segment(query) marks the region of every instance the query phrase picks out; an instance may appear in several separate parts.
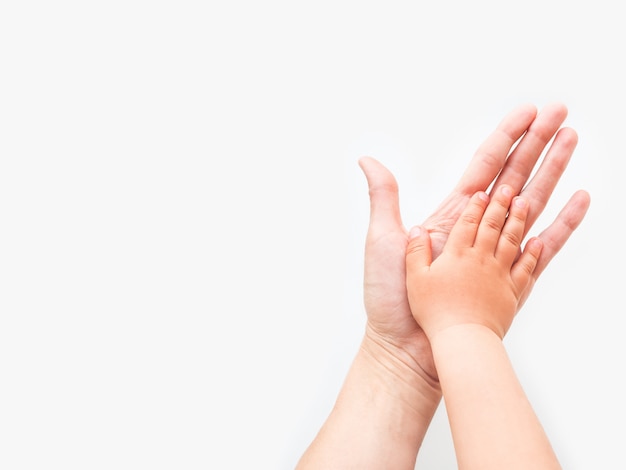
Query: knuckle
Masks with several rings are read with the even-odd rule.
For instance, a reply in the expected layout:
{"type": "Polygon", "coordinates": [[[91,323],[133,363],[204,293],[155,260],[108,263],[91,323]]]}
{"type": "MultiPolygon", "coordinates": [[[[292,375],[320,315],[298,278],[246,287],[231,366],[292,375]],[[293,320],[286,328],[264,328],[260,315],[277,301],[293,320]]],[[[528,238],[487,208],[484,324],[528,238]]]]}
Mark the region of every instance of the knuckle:
{"type": "Polygon", "coordinates": [[[491,217],[485,217],[483,220],[483,224],[487,229],[495,231],[500,232],[502,228],[502,224],[501,223],[498,219],[491,217]]]}
{"type": "Polygon", "coordinates": [[[526,274],[530,276],[534,271],[536,264],[533,259],[527,259],[522,265],[522,269],[526,274]]]}
{"type": "Polygon", "coordinates": [[[409,244],[407,248],[407,255],[421,254],[422,253],[427,250],[426,249],[426,245],[422,243],[418,243],[414,244],[409,244]]]}
{"type": "Polygon", "coordinates": [[[532,255],[528,255],[520,259],[520,267],[523,272],[528,276],[532,276],[534,272],[537,265],[538,258],[532,255]]]}
{"type": "Polygon", "coordinates": [[[462,222],[469,225],[476,225],[480,222],[480,218],[479,214],[469,212],[464,214],[461,217],[462,222]]]}
{"type": "Polygon", "coordinates": [[[506,241],[508,243],[514,246],[519,247],[521,243],[521,238],[517,233],[511,232],[504,232],[503,231],[502,236],[506,241]]]}

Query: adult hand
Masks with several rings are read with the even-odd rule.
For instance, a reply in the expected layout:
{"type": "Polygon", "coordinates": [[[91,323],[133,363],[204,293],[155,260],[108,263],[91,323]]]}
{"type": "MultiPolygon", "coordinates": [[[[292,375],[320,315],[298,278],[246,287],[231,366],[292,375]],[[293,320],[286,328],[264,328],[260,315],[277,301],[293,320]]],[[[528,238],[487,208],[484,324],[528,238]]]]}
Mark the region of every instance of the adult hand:
{"type": "MultiPolygon", "coordinates": [[[[430,231],[434,259],[440,254],[453,226],[473,194],[479,191],[496,190],[502,184],[509,184],[515,194],[522,194],[530,206],[524,236],[545,208],[555,187],[566,168],[577,143],[577,133],[571,128],[560,128],[567,115],[567,108],[560,103],[546,106],[538,115],[535,106],[528,105],[520,106],[505,117],[477,151],[456,187],[437,209],[421,226],[430,231]],[[533,178],[529,179],[534,168],[550,141],[552,142],[533,178]]],[[[364,157],[359,162],[368,182],[370,201],[370,218],[365,251],[364,298],[368,319],[366,336],[392,354],[435,389],[438,388],[437,375],[428,339],[411,314],[407,297],[405,259],[408,235],[400,216],[397,182],[392,174],[381,164],[372,158],[364,157]]],[[[544,245],[531,280],[520,306],[529,294],[535,281],[582,221],[590,203],[589,195],[584,191],[578,191],[571,198],[550,226],[539,235],[544,245]]]]}

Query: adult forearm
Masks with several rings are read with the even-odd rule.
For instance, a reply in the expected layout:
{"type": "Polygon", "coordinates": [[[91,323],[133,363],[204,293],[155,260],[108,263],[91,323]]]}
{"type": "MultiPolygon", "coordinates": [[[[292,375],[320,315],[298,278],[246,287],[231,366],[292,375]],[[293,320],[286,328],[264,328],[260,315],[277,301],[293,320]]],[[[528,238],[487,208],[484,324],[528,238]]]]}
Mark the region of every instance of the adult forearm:
{"type": "Polygon", "coordinates": [[[399,359],[366,338],[356,356],[340,392],[334,407],[320,431],[299,462],[297,469],[346,468],[373,469],[414,469],[417,453],[440,400],[440,392],[412,371],[399,359]]]}
{"type": "Polygon", "coordinates": [[[431,341],[460,469],[517,469],[559,469],[560,466],[547,437],[519,382],[500,338],[488,328],[477,325],[450,327],[437,335],[431,341]]]}

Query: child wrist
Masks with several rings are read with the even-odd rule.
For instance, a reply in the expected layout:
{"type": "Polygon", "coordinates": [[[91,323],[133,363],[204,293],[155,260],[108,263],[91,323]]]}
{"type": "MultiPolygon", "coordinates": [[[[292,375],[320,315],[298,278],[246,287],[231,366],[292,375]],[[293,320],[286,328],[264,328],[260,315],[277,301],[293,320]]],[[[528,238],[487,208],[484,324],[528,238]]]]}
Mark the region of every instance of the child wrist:
{"type": "Polygon", "coordinates": [[[454,323],[447,325],[440,326],[429,331],[425,330],[428,338],[431,343],[432,344],[443,339],[450,338],[456,338],[464,336],[495,337],[500,341],[503,339],[504,333],[498,328],[485,322],[466,322],[464,323],[454,323]]]}

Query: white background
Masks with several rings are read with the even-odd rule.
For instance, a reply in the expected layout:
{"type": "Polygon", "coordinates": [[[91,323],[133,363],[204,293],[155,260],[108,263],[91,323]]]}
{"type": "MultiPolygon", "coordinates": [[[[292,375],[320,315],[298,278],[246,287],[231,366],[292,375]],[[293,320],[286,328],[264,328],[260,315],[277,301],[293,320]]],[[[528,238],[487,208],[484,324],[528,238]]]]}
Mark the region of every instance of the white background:
{"type": "MultiPolygon", "coordinates": [[[[593,201],[586,219],[545,273],[505,340],[518,374],[565,469],[625,468],[624,293],[624,181],[625,31],[619,2],[538,1],[516,2],[364,2],[8,1],[0,3],[0,468],[5,469],[292,469],[328,414],[359,343],[366,318],[361,301],[362,255],[368,218],[367,187],[356,161],[361,155],[373,155],[394,172],[400,185],[403,218],[407,226],[421,222],[453,187],[477,147],[506,113],[521,103],[564,102],[570,111],[566,124],[579,132],[579,147],[533,235],[545,227],[576,189],[589,190],[593,201]]],[[[456,466],[444,409],[440,407],[418,458],[417,469],[452,469],[456,466]]]]}

